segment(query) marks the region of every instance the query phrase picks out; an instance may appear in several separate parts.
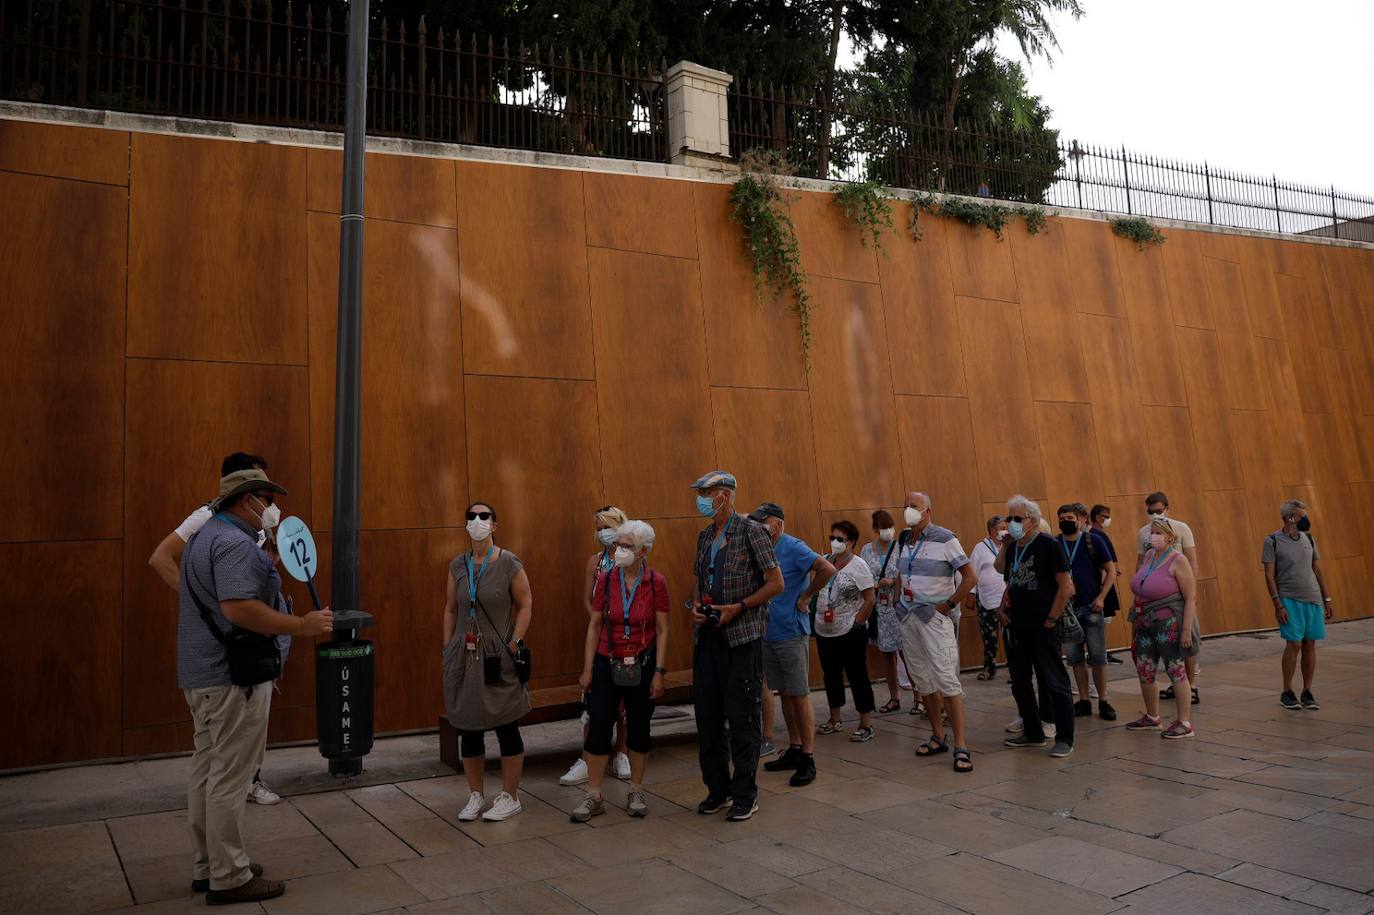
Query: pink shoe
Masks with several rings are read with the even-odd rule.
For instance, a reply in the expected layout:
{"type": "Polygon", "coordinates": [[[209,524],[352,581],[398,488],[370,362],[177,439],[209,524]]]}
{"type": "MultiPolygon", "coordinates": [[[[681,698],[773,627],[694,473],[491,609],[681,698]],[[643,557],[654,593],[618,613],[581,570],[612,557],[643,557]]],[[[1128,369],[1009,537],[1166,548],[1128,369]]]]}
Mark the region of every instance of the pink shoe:
{"type": "Polygon", "coordinates": [[[1164,739],[1190,739],[1195,735],[1192,726],[1176,720],[1169,728],[1164,731],[1160,736],[1164,739]]]}
{"type": "Polygon", "coordinates": [[[1147,714],[1143,714],[1137,719],[1129,723],[1125,726],[1127,730],[1137,731],[1142,730],[1161,730],[1162,726],[1162,718],[1152,718],[1147,714]]]}

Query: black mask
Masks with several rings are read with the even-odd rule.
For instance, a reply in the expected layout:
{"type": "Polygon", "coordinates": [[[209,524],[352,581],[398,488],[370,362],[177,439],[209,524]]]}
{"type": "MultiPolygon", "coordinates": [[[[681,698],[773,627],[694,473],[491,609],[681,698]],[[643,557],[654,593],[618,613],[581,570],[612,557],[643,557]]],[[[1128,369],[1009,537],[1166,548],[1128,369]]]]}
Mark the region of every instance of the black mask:
{"type": "Polygon", "coordinates": [[[1311,528],[1311,523],[1310,518],[1306,516],[1296,521],[1296,527],[1299,532],[1308,532],[1311,528]]]}
{"type": "Polygon", "coordinates": [[[1078,527],[1076,521],[1066,520],[1061,520],[1059,523],[1059,527],[1062,533],[1066,536],[1070,536],[1078,532],[1078,527]]]}

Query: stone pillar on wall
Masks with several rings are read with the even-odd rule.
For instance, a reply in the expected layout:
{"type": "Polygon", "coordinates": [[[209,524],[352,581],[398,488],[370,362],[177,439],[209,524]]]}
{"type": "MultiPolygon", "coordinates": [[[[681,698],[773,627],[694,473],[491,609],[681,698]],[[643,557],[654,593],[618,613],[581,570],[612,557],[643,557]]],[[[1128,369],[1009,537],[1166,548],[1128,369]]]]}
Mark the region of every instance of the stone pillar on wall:
{"type": "Polygon", "coordinates": [[[727,91],[733,79],[730,74],[686,61],[680,61],[669,68],[664,79],[670,160],[673,164],[692,165],[719,168],[730,161],[727,91]]]}

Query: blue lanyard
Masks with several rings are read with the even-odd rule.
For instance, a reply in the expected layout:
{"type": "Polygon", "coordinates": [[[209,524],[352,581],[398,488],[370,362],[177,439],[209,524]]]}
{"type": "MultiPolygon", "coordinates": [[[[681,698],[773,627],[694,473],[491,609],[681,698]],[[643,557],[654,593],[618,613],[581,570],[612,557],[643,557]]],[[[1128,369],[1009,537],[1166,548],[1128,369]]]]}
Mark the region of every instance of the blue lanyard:
{"type": "MultiPolygon", "coordinates": [[[[834,588],[839,576],[841,569],[837,568],[836,574],[832,576],[827,586],[827,605],[833,607],[833,598],[834,588]]],[[[832,554],[831,560],[833,564],[834,557],[832,554]]]]}
{"type": "Polygon", "coordinates": [[[708,591],[713,588],[715,579],[715,571],[716,561],[720,550],[723,546],[726,534],[733,520],[733,518],[725,524],[720,533],[713,541],[709,554],[708,577],[708,591]]]}
{"type": "Polygon", "coordinates": [[[915,574],[912,571],[912,564],[919,558],[921,549],[928,533],[928,529],[921,533],[920,537],[915,545],[911,548],[912,552],[907,562],[908,574],[915,574]]]}
{"type": "Polygon", "coordinates": [[[630,624],[631,616],[631,609],[638,587],[642,584],[646,570],[641,568],[640,578],[629,592],[627,597],[624,571],[622,567],[619,571],[621,590],[621,596],[624,620],[624,637],[628,643],[631,635],[631,628],[630,624]]]}
{"type": "Polygon", "coordinates": [[[997,546],[990,537],[984,540],[983,542],[987,547],[991,553],[994,559],[999,551],[997,546]]]}
{"type": "Polygon", "coordinates": [[[1014,547],[1012,570],[1014,574],[1019,572],[1025,553],[1040,535],[1037,533],[1032,539],[1023,546],[1014,547]]]}
{"type": "Polygon", "coordinates": [[[1059,539],[1067,554],[1070,567],[1071,569],[1076,556],[1076,554],[1083,541],[1084,535],[1080,534],[1079,538],[1073,542],[1073,550],[1069,550],[1065,536],[1061,534],[1059,539]]]}
{"type": "Polygon", "coordinates": [[[1163,562],[1173,550],[1170,548],[1161,553],[1154,551],[1153,560],[1148,563],[1145,578],[1147,578],[1162,565],[1163,562]]]}
{"type": "Polygon", "coordinates": [[[469,606],[469,620],[475,620],[477,592],[480,579],[495,548],[493,544],[488,550],[481,563],[477,568],[475,576],[474,575],[471,552],[465,554],[465,560],[468,579],[468,588],[470,601],[469,606]]]}

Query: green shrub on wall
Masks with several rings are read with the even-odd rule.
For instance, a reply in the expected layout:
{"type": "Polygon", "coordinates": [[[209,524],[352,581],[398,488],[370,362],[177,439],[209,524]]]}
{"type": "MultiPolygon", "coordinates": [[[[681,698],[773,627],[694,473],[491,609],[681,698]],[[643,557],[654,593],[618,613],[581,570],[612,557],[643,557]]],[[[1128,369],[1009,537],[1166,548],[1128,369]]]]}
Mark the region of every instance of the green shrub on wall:
{"type": "Polygon", "coordinates": [[[867,245],[871,239],[872,247],[885,254],[882,243],[882,232],[893,228],[891,205],[888,199],[879,193],[879,186],[874,182],[865,181],[844,184],[835,196],[848,219],[860,229],[862,242],[867,245]]]}
{"type": "Polygon", "coordinates": [[[976,230],[983,228],[990,230],[999,241],[1004,240],[1003,232],[1008,223],[1017,217],[1022,220],[1029,234],[1036,235],[1045,229],[1048,215],[1042,207],[1031,205],[1011,207],[995,203],[982,203],[958,197],[948,197],[936,198],[933,194],[917,192],[911,197],[912,211],[909,230],[913,239],[920,240],[921,234],[919,223],[920,213],[958,220],[976,230]]]}
{"type": "Polygon", "coordinates": [[[1165,237],[1160,230],[1143,217],[1121,217],[1112,219],[1110,223],[1114,234],[1135,242],[1137,249],[1143,251],[1149,245],[1163,245],[1165,237]]]}

